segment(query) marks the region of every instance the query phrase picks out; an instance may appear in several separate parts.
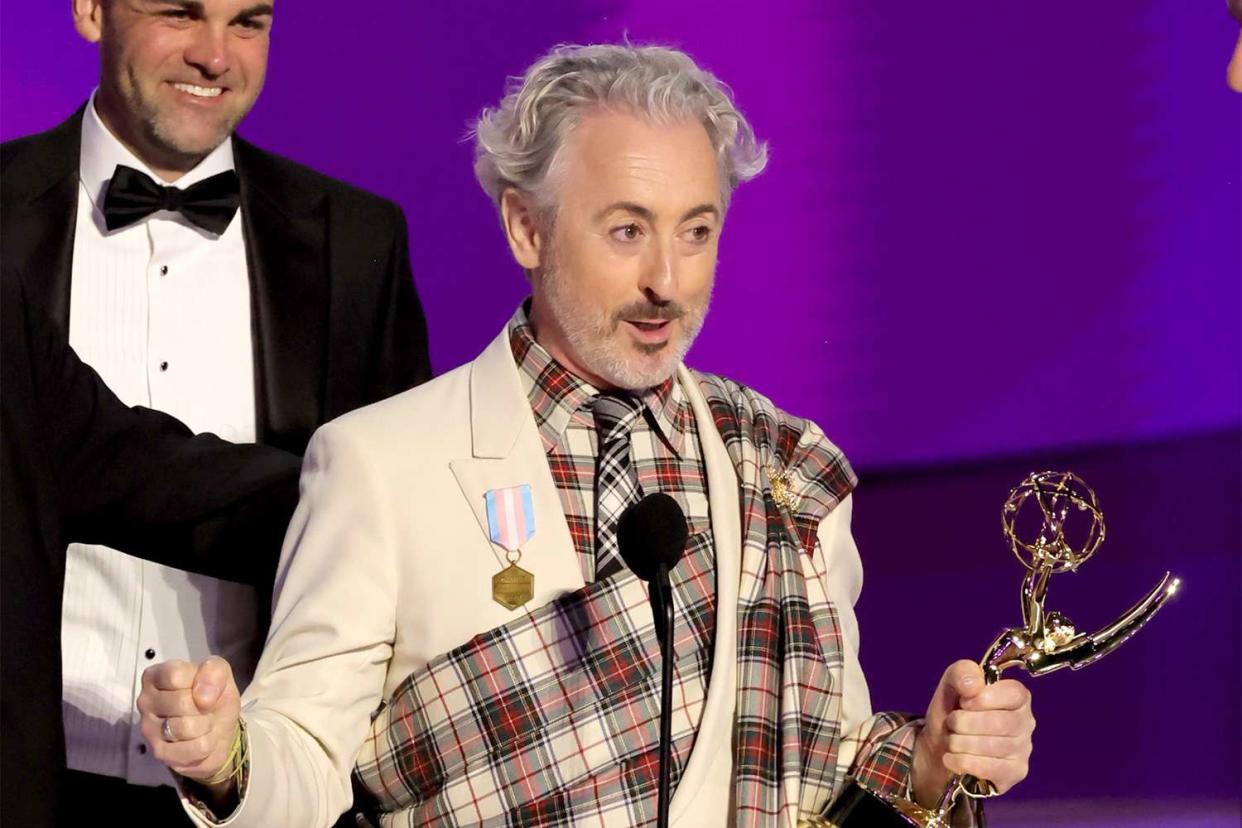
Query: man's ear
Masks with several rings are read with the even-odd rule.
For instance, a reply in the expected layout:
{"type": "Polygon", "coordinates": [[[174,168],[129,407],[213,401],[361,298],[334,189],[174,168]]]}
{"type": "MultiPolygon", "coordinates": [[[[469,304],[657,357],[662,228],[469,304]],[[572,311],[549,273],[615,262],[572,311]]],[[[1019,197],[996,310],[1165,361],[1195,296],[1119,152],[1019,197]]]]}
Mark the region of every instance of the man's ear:
{"type": "Polygon", "coordinates": [[[72,12],[75,28],[81,37],[90,42],[95,43],[99,42],[103,33],[104,0],[72,0],[72,12]]]}
{"type": "Polygon", "coordinates": [[[538,217],[537,209],[530,195],[510,186],[501,194],[500,205],[502,225],[512,253],[518,264],[528,271],[532,271],[544,264],[543,259],[547,241],[544,237],[538,217]]]}

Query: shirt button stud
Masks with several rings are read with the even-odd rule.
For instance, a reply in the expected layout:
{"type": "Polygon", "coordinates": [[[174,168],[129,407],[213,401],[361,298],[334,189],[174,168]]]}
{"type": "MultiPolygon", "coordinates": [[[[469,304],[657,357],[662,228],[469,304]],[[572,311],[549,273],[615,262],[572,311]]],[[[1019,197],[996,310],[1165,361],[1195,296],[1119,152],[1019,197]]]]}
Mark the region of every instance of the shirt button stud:
{"type": "Polygon", "coordinates": [[[167,265],[162,265],[159,270],[161,276],[167,275],[169,269],[167,265]]]}
{"type": "Polygon", "coordinates": [[[143,743],[139,743],[136,747],[138,753],[144,756],[147,752],[147,745],[143,743]]]}
{"type": "Polygon", "coordinates": [[[166,361],[162,361],[159,365],[159,370],[162,372],[167,370],[170,364],[166,361]]]}
{"type": "Polygon", "coordinates": [[[154,659],[156,655],[156,651],[152,648],[146,649],[144,654],[146,659],[150,660],[154,659]]]}

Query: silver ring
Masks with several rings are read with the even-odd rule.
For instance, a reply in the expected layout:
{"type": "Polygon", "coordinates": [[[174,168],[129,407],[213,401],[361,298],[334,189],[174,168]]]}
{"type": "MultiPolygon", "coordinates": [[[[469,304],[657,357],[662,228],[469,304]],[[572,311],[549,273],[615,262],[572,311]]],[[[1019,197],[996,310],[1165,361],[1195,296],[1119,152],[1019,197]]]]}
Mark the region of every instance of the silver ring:
{"type": "Polygon", "coordinates": [[[174,742],[175,738],[171,730],[170,718],[163,718],[163,723],[161,729],[161,734],[164,740],[168,742],[174,742]]]}

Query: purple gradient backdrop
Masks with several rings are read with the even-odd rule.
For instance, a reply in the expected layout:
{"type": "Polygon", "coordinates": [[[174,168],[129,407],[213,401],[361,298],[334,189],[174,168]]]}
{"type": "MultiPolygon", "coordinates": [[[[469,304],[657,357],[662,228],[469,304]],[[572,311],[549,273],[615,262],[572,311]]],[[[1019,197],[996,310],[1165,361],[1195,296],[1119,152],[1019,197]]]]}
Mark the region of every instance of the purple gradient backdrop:
{"type": "MultiPolygon", "coordinates": [[[[268,86],[242,131],[258,143],[400,201],[410,217],[415,270],[432,325],[433,358],[441,371],[470,358],[493,335],[523,293],[524,282],[505,249],[489,204],[473,182],[465,126],[480,107],[498,100],[503,81],[556,41],[630,38],[680,44],[729,82],[772,151],[771,169],[739,193],[723,239],[716,307],[691,361],[762,388],[787,408],[814,418],[863,466],[889,465],[1033,448],[1168,435],[1237,424],[1242,418],[1242,382],[1239,100],[1222,83],[1233,25],[1219,3],[1076,4],[1057,13],[1008,4],[767,3],[665,3],[658,0],[563,0],[534,4],[484,2],[403,4],[355,12],[325,0],[301,0],[277,16],[268,86]],[[737,349],[739,331],[752,332],[759,347],[737,349]]],[[[86,98],[96,72],[95,50],[76,39],[65,2],[7,5],[0,51],[0,136],[8,138],[53,125],[86,98]]]]}
{"type": "MultiPolygon", "coordinates": [[[[502,93],[502,82],[556,42],[629,38],[681,45],[727,81],[773,153],[769,170],[737,194],[723,237],[715,305],[690,362],[757,386],[789,410],[816,419],[866,473],[856,524],[870,575],[861,607],[865,662],[880,706],[919,707],[951,657],[978,654],[996,625],[1015,622],[1018,571],[1000,544],[994,515],[1008,487],[1037,465],[1072,464],[1099,489],[1110,518],[1109,546],[1076,585],[1056,585],[1066,611],[1098,623],[1174,564],[1190,579],[1187,597],[1118,655],[1073,679],[1050,678],[1036,688],[1041,725],[1032,777],[996,813],[1030,798],[1144,795],[1236,803],[1239,777],[1239,586],[1242,392],[1242,99],[1225,89],[1223,68],[1237,30],[1221,2],[1093,4],[798,2],[767,3],[574,0],[356,5],[302,0],[278,4],[268,85],[242,132],[257,143],[399,201],[409,216],[413,264],[430,323],[434,363],[442,371],[474,356],[525,293],[490,206],[473,181],[466,124],[502,93]],[[937,627],[932,644],[910,647],[908,629],[937,627]]],[[[7,3],[0,18],[0,139],[51,127],[87,98],[97,72],[95,50],[76,39],[66,3],[7,3]]]]}

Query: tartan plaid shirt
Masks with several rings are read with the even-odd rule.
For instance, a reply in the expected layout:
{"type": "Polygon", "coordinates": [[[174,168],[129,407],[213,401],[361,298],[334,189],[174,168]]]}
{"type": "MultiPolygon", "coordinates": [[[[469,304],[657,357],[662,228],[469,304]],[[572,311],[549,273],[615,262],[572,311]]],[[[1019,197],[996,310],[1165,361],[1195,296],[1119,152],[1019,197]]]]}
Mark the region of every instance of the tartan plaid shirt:
{"type": "MultiPolygon", "coordinates": [[[[510,344],[521,382],[532,409],[587,587],[570,600],[536,610],[524,619],[480,637],[428,665],[418,681],[398,689],[391,714],[426,725],[414,769],[426,783],[422,804],[406,811],[397,822],[403,825],[482,823],[491,818],[508,825],[565,824],[583,818],[583,807],[573,799],[586,795],[599,804],[597,812],[630,826],[652,821],[658,759],[659,653],[645,591],[629,571],[595,582],[595,469],[598,444],[591,404],[599,391],[558,364],[536,340],[521,308],[509,324],[510,344]],[[470,742],[507,752],[504,775],[517,783],[493,799],[486,785],[472,785],[472,806],[463,813],[434,795],[452,769],[441,757],[467,748],[470,742]],[[497,673],[508,687],[493,720],[476,729],[461,725],[437,730],[423,711],[429,698],[440,708],[453,704],[439,684],[453,685],[463,673],[483,680],[471,698],[492,695],[497,673]],[[529,739],[564,711],[603,701],[609,726],[593,740],[578,735],[568,753],[529,739]],[[541,686],[542,677],[558,673],[556,654],[576,639],[571,648],[599,661],[589,672],[599,677],[568,690],[561,681],[541,686]],[[615,772],[595,775],[588,792],[565,790],[563,771],[596,757],[607,748],[615,772]],[[590,619],[565,630],[566,618],[590,619]]],[[[694,414],[682,388],[672,379],[640,395],[645,410],[631,431],[631,458],[642,492],[661,491],[675,498],[686,516],[690,532],[685,553],[670,575],[675,607],[671,785],[674,791],[687,763],[701,721],[716,637],[715,561],[705,467],[694,414]]],[[[377,801],[380,812],[403,808],[403,797],[390,793],[377,801]]]]}
{"type": "MultiPolygon", "coordinates": [[[[624,570],[535,609],[448,652],[407,677],[376,715],[355,767],[355,781],[384,825],[647,825],[655,822],[659,703],[659,653],[644,585],[624,570]]],[[[812,423],[789,416],[755,392],[714,376],[694,373],[740,482],[742,565],[738,602],[736,723],[733,729],[737,826],[794,825],[801,816],[823,812],[849,776],[885,793],[904,793],[918,722],[896,714],[878,714],[846,732],[842,726],[843,642],[817,538],[818,524],[857,483],[846,460],[812,423]]],[[[645,491],[650,483],[680,499],[695,533],[673,579],[678,615],[673,731],[674,785],[684,768],[701,715],[715,623],[713,558],[703,470],[694,418],[680,386],[675,381],[646,395],[645,435],[633,441],[636,468],[645,491]]],[[[593,565],[593,427],[583,405],[593,391],[559,367],[535,344],[519,312],[509,330],[514,351],[586,574],[593,565]]]]}
{"type": "MultiPolygon", "coordinates": [[[[519,370],[519,378],[529,400],[586,582],[595,581],[595,470],[598,444],[591,404],[600,391],[559,365],[536,340],[521,308],[509,323],[510,345],[519,370]]],[[[675,498],[685,514],[692,535],[711,532],[705,468],[694,415],[681,386],[672,379],[639,395],[645,411],[631,430],[631,458],[642,493],[663,492],[675,498]]]]}
{"type": "MultiPolygon", "coordinates": [[[[630,431],[631,459],[641,493],[662,492],[675,498],[686,517],[689,531],[686,552],[670,575],[675,607],[673,696],[676,701],[671,787],[674,791],[694,743],[710,675],[716,628],[715,571],[706,472],[694,414],[681,386],[673,378],[638,395],[645,409],[630,431]]],[[[523,389],[530,403],[586,583],[596,581],[595,485],[598,438],[591,404],[600,391],[562,366],[536,341],[523,306],[518,309],[509,323],[509,339],[523,389]]]]}

